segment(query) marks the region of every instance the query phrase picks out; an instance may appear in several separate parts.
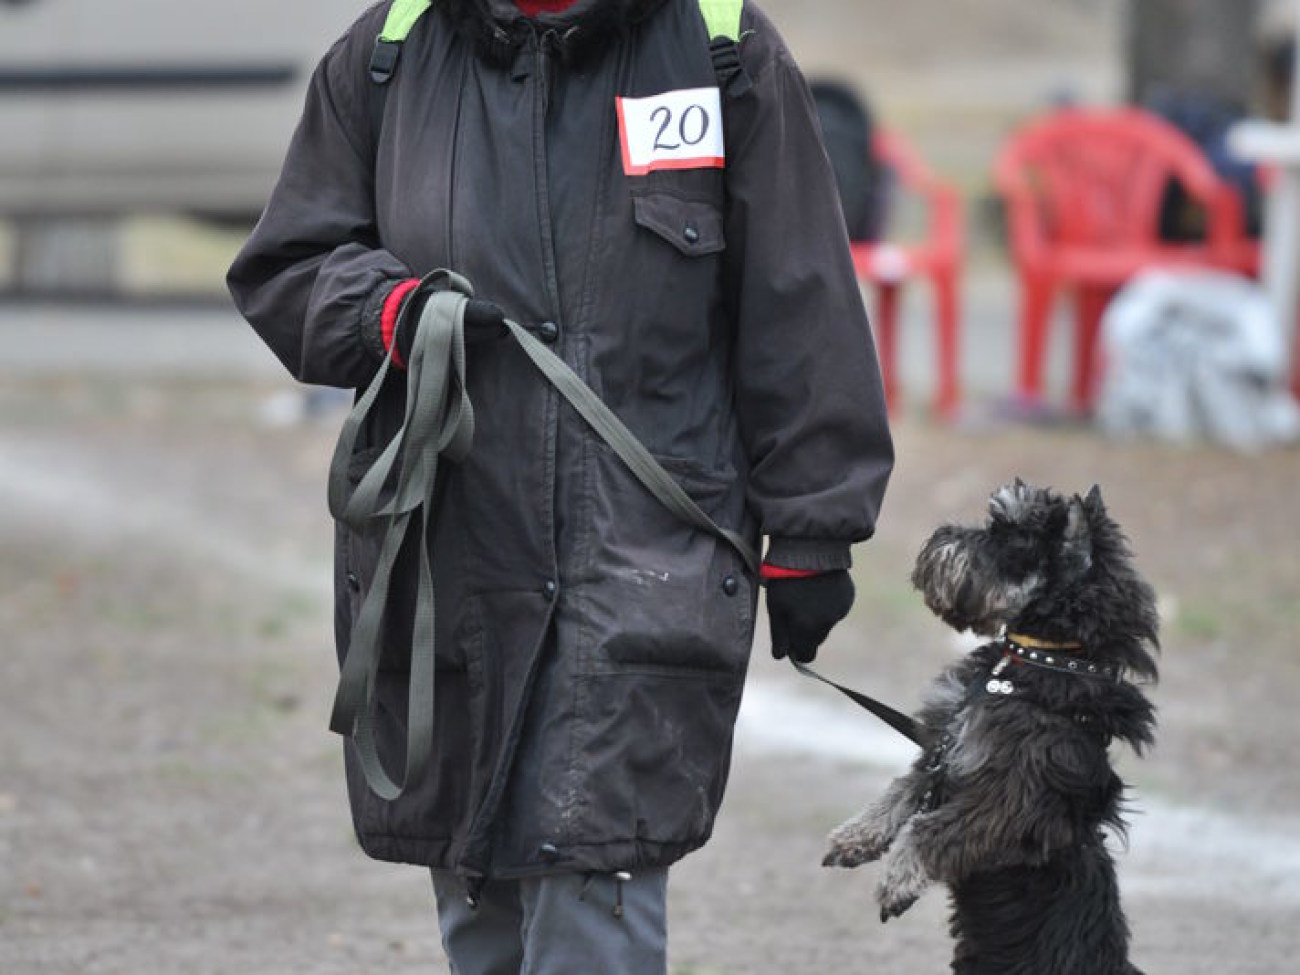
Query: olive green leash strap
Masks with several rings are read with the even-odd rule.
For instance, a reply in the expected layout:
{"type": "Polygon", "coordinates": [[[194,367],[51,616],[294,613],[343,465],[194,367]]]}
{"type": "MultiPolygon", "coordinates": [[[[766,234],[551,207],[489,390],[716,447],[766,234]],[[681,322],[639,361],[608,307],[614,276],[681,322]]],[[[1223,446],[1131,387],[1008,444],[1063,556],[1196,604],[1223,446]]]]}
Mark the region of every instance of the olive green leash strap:
{"type": "Polygon", "coordinates": [[[343,663],[330,724],[331,730],[353,739],[366,781],[378,797],[391,800],[401,795],[406,785],[422,780],[432,754],[434,723],[435,645],[435,599],[428,541],[439,456],[457,460],[467,455],[473,436],[473,410],[465,391],[464,309],[472,290],[463,277],[436,271],[426,282],[436,281],[450,289],[432,292],[424,306],[408,366],[405,422],[351,492],[348,472],[358,436],[391,367],[391,352],[343,425],[330,468],[329,503],[331,514],[357,532],[383,530],[383,539],[375,572],[352,629],[349,648],[343,663]],[[396,560],[413,522],[419,527],[419,566],[411,649],[405,772],[401,785],[393,781],[381,763],[375,737],[376,687],[385,612],[396,560]],[[383,497],[396,469],[397,477],[387,503],[383,497]]]}
{"type": "MultiPolygon", "coordinates": [[[[391,368],[391,352],[343,425],[329,471],[329,507],[332,515],[359,533],[382,529],[383,539],[375,572],[353,625],[330,721],[331,730],[353,739],[367,784],[381,798],[391,800],[424,777],[433,748],[435,663],[434,591],[429,554],[431,515],[439,457],[460,460],[469,452],[473,435],[473,410],[465,388],[465,308],[474,291],[466,279],[445,270],[427,276],[420,288],[432,289],[422,311],[407,369],[407,402],[403,424],[352,490],[348,474],[358,438],[391,368]],[[376,686],[385,612],[397,558],[413,522],[419,529],[419,570],[411,651],[405,772],[401,785],[394,782],[380,762],[375,736],[376,686]]],[[[532,363],[619,457],[641,484],[674,515],[728,543],[756,576],[759,564],[758,553],[741,534],[720,527],[701,509],[592,390],[563,361],[519,324],[505,319],[505,325],[532,363]]]]}
{"type": "Polygon", "coordinates": [[[630,471],[657,500],[680,519],[727,542],[741,557],[752,574],[758,574],[759,560],[757,552],[740,534],[718,526],[662,467],[644,446],[569,366],[517,323],[507,320],[506,325],[525,353],[557,390],[620,458],[630,471]]]}

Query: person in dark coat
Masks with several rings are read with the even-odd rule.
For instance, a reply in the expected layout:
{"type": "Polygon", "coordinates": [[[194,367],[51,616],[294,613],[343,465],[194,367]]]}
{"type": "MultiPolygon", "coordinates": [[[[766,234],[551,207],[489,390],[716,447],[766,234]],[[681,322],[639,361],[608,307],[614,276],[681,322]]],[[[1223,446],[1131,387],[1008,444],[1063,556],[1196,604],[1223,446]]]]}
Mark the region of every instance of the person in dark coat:
{"type": "MultiPolygon", "coordinates": [[[[893,461],[879,369],[811,96],[777,30],[752,2],[742,10],[738,69],[721,85],[698,0],[437,0],[407,38],[391,81],[378,87],[368,65],[390,3],[373,5],[322,59],[267,211],[228,273],[237,307],[299,381],[363,389],[392,349],[409,351],[420,277],[437,268],[453,269],[573,368],[717,524],[768,544],[762,569],[775,653],[807,661],[851,605],[850,546],[871,537],[893,461]]],[[[723,794],[761,582],[731,546],[675,517],[652,496],[508,338],[469,346],[466,388],[478,423],[469,455],[440,469],[431,539],[437,597],[434,755],[428,773],[391,801],[368,790],[349,745],[348,781],[356,834],[371,857],[432,867],[445,944],[456,973],[663,973],[666,868],[708,840],[723,794]]],[[[377,741],[386,766],[403,767],[412,609],[396,589],[390,598],[377,686],[377,741]]],[[[375,572],[378,540],[340,522],[336,548],[336,633],[340,660],[375,572]]],[[[393,436],[405,414],[404,376],[391,369],[357,447],[362,461],[393,436]]],[[[404,552],[396,574],[413,574],[418,561],[404,552]]]]}

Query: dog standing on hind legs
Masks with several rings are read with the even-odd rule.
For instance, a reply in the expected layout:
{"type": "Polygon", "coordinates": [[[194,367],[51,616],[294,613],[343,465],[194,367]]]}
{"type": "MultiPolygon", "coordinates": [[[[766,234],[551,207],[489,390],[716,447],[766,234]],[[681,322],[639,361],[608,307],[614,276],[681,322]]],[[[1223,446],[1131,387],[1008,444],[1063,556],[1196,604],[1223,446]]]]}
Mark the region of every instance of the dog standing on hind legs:
{"type": "Polygon", "coordinates": [[[1137,574],[1125,536],[1106,511],[1098,488],[1071,498],[1017,481],[994,492],[983,527],[942,526],[923,546],[911,578],[930,609],[952,627],[994,638],[949,667],[933,684],[918,715],[927,740],[921,756],[878,802],[832,832],[826,866],[854,867],[884,857],[884,877],[877,889],[882,921],[903,914],[933,881],[950,887],[956,975],[1142,975],[1128,960],[1128,935],[1106,831],[1123,835],[1123,783],[1110,765],[1107,746],[1117,739],[1140,752],[1154,741],[1155,708],[1128,676],[1155,681],[1158,623],[1153,589],[1137,574]]]}

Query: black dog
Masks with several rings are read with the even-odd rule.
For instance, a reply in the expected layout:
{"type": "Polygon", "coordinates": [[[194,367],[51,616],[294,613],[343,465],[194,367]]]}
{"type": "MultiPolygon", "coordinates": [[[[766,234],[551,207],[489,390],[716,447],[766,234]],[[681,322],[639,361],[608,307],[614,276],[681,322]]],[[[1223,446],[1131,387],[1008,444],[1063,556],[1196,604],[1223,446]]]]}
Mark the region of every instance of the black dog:
{"type": "Polygon", "coordinates": [[[1141,975],[1127,959],[1129,934],[1105,837],[1108,830],[1123,835],[1123,784],[1110,765],[1107,746],[1117,738],[1140,752],[1153,741],[1155,709],[1128,675],[1155,681],[1158,623],[1153,589],[1137,575],[1124,534],[1105,510],[1098,488],[1071,499],[1018,481],[993,493],[983,528],[941,527],[923,547],[911,578],[931,610],[954,628],[995,637],[941,674],[918,716],[931,740],[908,774],[896,780],[878,803],[832,832],[826,865],[853,867],[888,854],[878,892],[882,921],[904,913],[932,881],[947,883],[952,894],[951,930],[956,942],[953,972],[964,975],[1141,975]]]}

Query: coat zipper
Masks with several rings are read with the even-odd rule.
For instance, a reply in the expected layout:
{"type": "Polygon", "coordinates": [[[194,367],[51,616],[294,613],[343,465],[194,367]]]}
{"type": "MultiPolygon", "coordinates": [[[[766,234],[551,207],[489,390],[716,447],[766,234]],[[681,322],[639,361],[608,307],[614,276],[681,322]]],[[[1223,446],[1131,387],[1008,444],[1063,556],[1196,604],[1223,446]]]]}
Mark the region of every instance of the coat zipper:
{"type": "Polygon", "coordinates": [[[550,207],[546,128],[550,97],[553,51],[560,37],[552,27],[539,36],[534,29],[536,77],[536,94],[534,100],[534,175],[538,202],[545,281],[555,323],[563,330],[565,324],[562,320],[557,266],[550,207]]]}
{"type": "MultiPolygon", "coordinates": [[[[550,208],[546,137],[546,129],[551,79],[551,48],[559,37],[553,29],[539,37],[534,29],[533,37],[536,93],[534,99],[533,142],[533,168],[538,205],[545,284],[554,320],[563,333],[564,324],[560,312],[560,296],[550,208]]],[[[504,782],[494,780],[470,827],[468,841],[456,870],[474,885],[469,889],[470,907],[476,907],[478,893],[486,877],[490,875],[494,843],[492,835],[517,753],[520,729],[535,683],[546,638],[544,633],[534,651],[525,681],[520,710],[511,719],[504,748],[510,753],[506,760],[504,782]]],[[[544,427],[547,440],[546,479],[550,504],[554,505],[556,460],[554,456],[558,408],[554,389],[548,389],[544,427]]],[[[555,520],[553,510],[547,512],[547,530],[553,532],[555,520]]]]}

